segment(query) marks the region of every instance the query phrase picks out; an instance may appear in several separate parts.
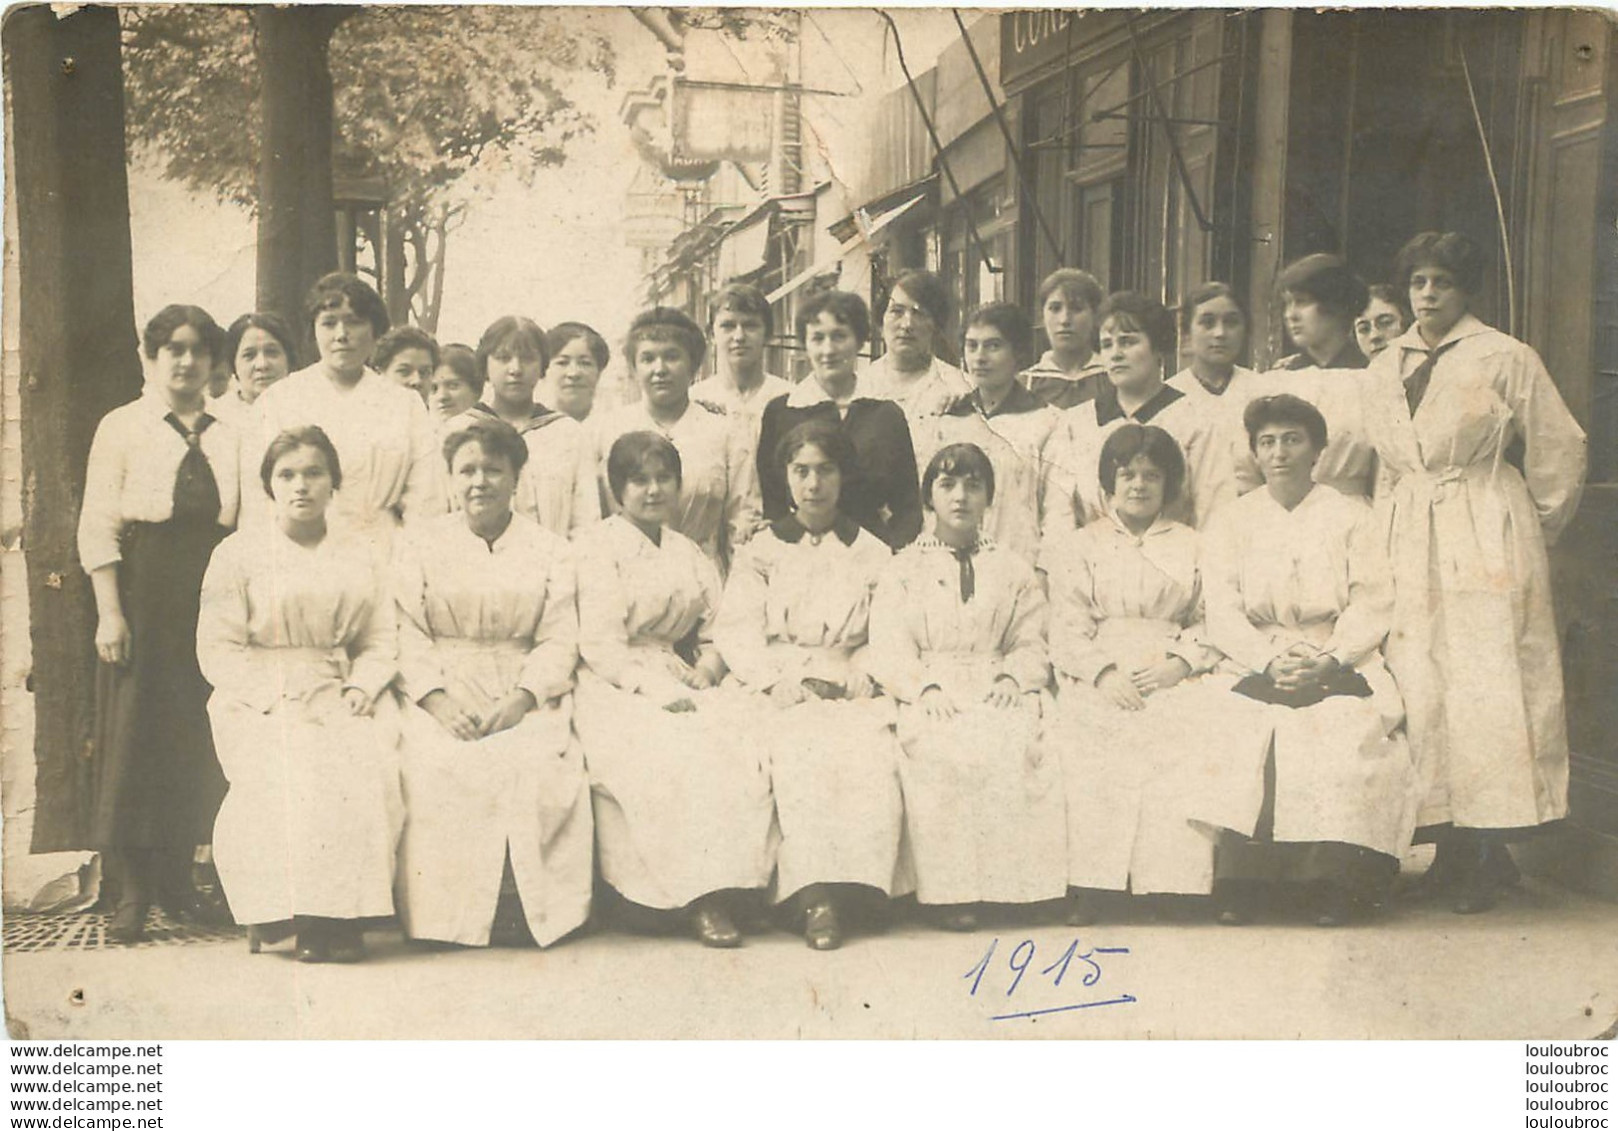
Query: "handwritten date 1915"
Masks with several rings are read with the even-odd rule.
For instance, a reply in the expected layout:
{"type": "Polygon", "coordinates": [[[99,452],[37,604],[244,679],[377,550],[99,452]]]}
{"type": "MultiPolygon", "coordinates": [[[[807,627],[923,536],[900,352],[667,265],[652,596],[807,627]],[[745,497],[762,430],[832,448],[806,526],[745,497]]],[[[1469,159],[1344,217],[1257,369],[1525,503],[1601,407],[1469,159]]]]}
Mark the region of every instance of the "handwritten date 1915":
{"type": "MultiPolygon", "coordinates": [[[[1037,970],[1039,976],[1050,980],[1050,988],[1060,988],[1071,973],[1077,980],[1077,984],[1085,988],[1095,988],[1103,978],[1102,957],[1130,954],[1128,947],[1098,947],[1082,948],[1080,939],[1075,937],[1053,962],[1037,970]]],[[[1003,966],[1011,975],[1004,992],[1007,999],[1017,993],[1030,969],[1034,966],[1038,949],[1034,941],[1026,938],[1015,945],[1003,966]]],[[[1115,997],[998,1015],[993,1020],[1006,1020],[1101,1006],[1132,1003],[1136,1000],[1132,995],[1122,994],[1115,997]]],[[[997,972],[1002,968],[994,960],[1001,940],[996,936],[977,963],[962,976],[970,983],[969,996],[976,997],[991,969],[997,972]]]]}

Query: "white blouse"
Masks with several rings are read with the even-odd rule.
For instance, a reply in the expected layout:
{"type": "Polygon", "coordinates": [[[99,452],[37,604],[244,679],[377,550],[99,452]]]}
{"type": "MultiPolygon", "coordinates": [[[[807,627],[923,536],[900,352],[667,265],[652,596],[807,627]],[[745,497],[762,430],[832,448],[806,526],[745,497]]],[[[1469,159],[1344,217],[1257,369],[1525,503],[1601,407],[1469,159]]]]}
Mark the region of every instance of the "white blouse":
{"type": "Polygon", "coordinates": [[[846,683],[849,661],[867,645],[871,596],[880,575],[892,557],[888,545],[845,517],[832,530],[815,537],[791,517],[758,534],[739,555],[728,580],[715,632],[716,642],[728,667],[749,687],[763,692],[788,679],[812,677],[846,683]]]}
{"type": "MultiPolygon", "coordinates": [[[[537,406],[530,419],[517,428],[524,441],[528,454],[513,497],[513,510],[564,537],[601,519],[601,506],[586,426],[565,415],[537,406]]],[[[443,441],[475,419],[498,419],[497,415],[483,403],[439,425],[440,456],[443,441]]],[[[459,510],[461,504],[453,484],[448,484],[448,497],[451,510],[459,510]]]]}
{"type": "MultiPolygon", "coordinates": [[[[108,412],[99,423],[91,445],[78,530],[78,547],[81,564],[87,573],[121,561],[119,538],[125,526],[132,522],[161,523],[173,518],[173,494],[179,467],[188,450],[187,441],[164,418],[172,409],[159,393],[149,388],[136,400],[108,412]]],[[[228,528],[236,525],[240,496],[238,473],[240,432],[227,421],[217,418],[200,433],[199,445],[212,470],[220,495],[219,525],[228,528]]],[[[259,489],[258,468],[254,465],[252,485],[259,489]]]]}
{"type": "Polygon", "coordinates": [[[393,571],[399,619],[400,685],[406,697],[415,703],[434,690],[447,688],[443,650],[457,649],[456,668],[464,675],[471,671],[481,692],[494,701],[521,687],[541,705],[570,691],[577,657],[577,619],[574,554],[567,540],[517,513],[492,544],[473,532],[462,515],[453,513],[420,524],[407,533],[398,548],[393,571]],[[468,647],[479,654],[468,658],[468,647]]]}
{"type": "Polygon", "coordinates": [[[607,474],[607,460],[614,441],[626,434],[638,431],[656,432],[671,441],[681,456],[682,482],[677,514],[669,526],[697,544],[717,563],[726,564],[760,525],[762,509],[754,457],[758,426],[692,399],[680,420],[666,426],[655,421],[643,403],[591,417],[592,449],[601,499],[615,512],[607,474]]]}
{"type": "MultiPolygon", "coordinates": [[[[332,515],[363,529],[381,522],[387,526],[444,513],[447,508],[441,451],[433,423],[419,395],[368,369],[354,386],[342,390],[330,380],[320,362],[276,382],[255,401],[251,411],[257,434],[248,426],[242,452],[242,477],[257,482],[263,455],[270,442],[283,430],[312,424],[324,429],[339,454],[343,482],[333,502],[332,515]]],[[[272,503],[262,490],[244,494],[244,518],[268,515],[272,503]]]]}
{"type": "Polygon", "coordinates": [[[669,682],[657,653],[672,652],[676,644],[693,636],[699,648],[713,641],[713,625],[720,604],[721,584],[716,565],[693,541],[665,526],[656,544],[627,518],[617,514],[578,535],[580,656],[590,671],[623,690],[635,691],[669,682]]]}
{"type": "Polygon", "coordinates": [[[872,603],[872,666],[887,692],[903,702],[915,702],[927,688],[949,678],[945,668],[965,662],[981,675],[1009,675],[1023,692],[1042,690],[1050,680],[1045,640],[1047,607],[1044,591],[1031,564],[1019,555],[984,539],[971,557],[975,591],[969,602],[960,595],[960,565],[952,549],[926,533],[890,561],[872,603]]]}
{"type": "Polygon", "coordinates": [[[1271,662],[1299,643],[1307,643],[1334,657],[1343,668],[1351,668],[1377,651],[1388,631],[1392,610],[1391,573],[1384,549],[1378,545],[1371,509],[1363,500],[1317,485],[1290,512],[1266,490],[1253,491],[1228,507],[1205,539],[1202,574],[1205,595],[1207,640],[1247,672],[1263,673],[1271,662]]]}

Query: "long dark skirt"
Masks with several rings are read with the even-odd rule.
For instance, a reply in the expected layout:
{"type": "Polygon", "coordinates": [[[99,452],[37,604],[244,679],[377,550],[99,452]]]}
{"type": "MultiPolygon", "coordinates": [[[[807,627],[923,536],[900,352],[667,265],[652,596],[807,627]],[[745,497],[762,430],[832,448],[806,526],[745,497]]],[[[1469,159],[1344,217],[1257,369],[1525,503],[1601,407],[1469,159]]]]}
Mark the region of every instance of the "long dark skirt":
{"type": "Polygon", "coordinates": [[[1316,885],[1334,883],[1360,904],[1380,903],[1398,873],[1399,861],[1392,856],[1358,845],[1336,842],[1275,842],[1273,838],[1276,783],[1275,757],[1272,749],[1264,769],[1264,799],[1254,836],[1249,838],[1227,830],[1221,836],[1215,852],[1214,879],[1216,894],[1234,885],[1263,884],[1316,885]]]}
{"type": "Polygon", "coordinates": [[[212,520],[184,518],[154,524],[132,523],[122,538],[119,588],[131,641],[128,665],[98,665],[94,741],[94,800],[91,829],[92,847],[102,849],[182,848],[210,843],[215,815],[226,791],[226,782],[215,755],[206,704],[211,689],[201,675],[196,656],[196,636],[202,578],[212,552],[226,531],[212,520]]]}

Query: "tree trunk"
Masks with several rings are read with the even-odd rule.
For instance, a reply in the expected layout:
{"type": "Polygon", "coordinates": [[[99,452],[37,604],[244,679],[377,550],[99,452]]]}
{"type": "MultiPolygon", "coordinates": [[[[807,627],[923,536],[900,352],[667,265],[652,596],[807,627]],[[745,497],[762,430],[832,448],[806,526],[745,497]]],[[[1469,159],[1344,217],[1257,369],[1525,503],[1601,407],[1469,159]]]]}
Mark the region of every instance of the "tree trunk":
{"type": "Polygon", "coordinates": [[[261,144],[258,186],[257,306],[260,310],[275,311],[301,327],[301,302],[311,283],[338,265],[336,223],[332,191],[333,93],[327,53],[333,31],[354,9],[325,6],[262,6],[252,8],[256,34],[257,67],[261,82],[261,144]]]}
{"type": "Polygon", "coordinates": [[[427,305],[420,324],[427,333],[436,335],[441,308],[447,256],[448,211],[441,206],[433,226],[437,241],[427,305]]]}
{"type": "Polygon", "coordinates": [[[43,5],[12,10],[5,19],[3,36],[14,146],[13,191],[17,193],[21,382],[22,508],[33,658],[30,682],[35,695],[36,809],[31,848],[43,852],[83,848],[88,826],[94,671],[94,601],[76,552],[76,529],[92,432],[106,411],[139,395],[141,375],[135,338],[119,19],[114,7],[84,7],[64,17],[43,5]]]}
{"type": "Polygon", "coordinates": [[[410,295],[406,281],[407,266],[404,222],[397,208],[389,206],[382,213],[382,265],[381,292],[388,311],[391,324],[397,326],[408,324],[411,307],[410,295]]]}

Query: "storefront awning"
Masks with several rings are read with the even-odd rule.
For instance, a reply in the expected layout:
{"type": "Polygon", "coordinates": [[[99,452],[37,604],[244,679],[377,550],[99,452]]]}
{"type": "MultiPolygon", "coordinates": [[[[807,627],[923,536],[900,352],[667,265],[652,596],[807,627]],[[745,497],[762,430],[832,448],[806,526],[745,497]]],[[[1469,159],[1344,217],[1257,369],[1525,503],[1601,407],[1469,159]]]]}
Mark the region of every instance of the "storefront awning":
{"type": "Polygon", "coordinates": [[[861,208],[830,225],[829,232],[837,239],[845,242],[854,237],[860,230],[858,216],[861,211],[869,216],[882,216],[892,210],[912,203],[919,195],[927,196],[937,192],[940,175],[936,173],[908,183],[870,199],[861,208]]]}
{"type": "Polygon", "coordinates": [[[854,237],[841,244],[832,255],[814,264],[785,283],[767,296],[768,301],[773,304],[813,279],[828,272],[852,251],[868,242],[871,237],[921,202],[926,197],[926,190],[922,189],[909,199],[874,219],[870,219],[865,209],[858,209],[851,218],[855,226],[854,237]]]}

